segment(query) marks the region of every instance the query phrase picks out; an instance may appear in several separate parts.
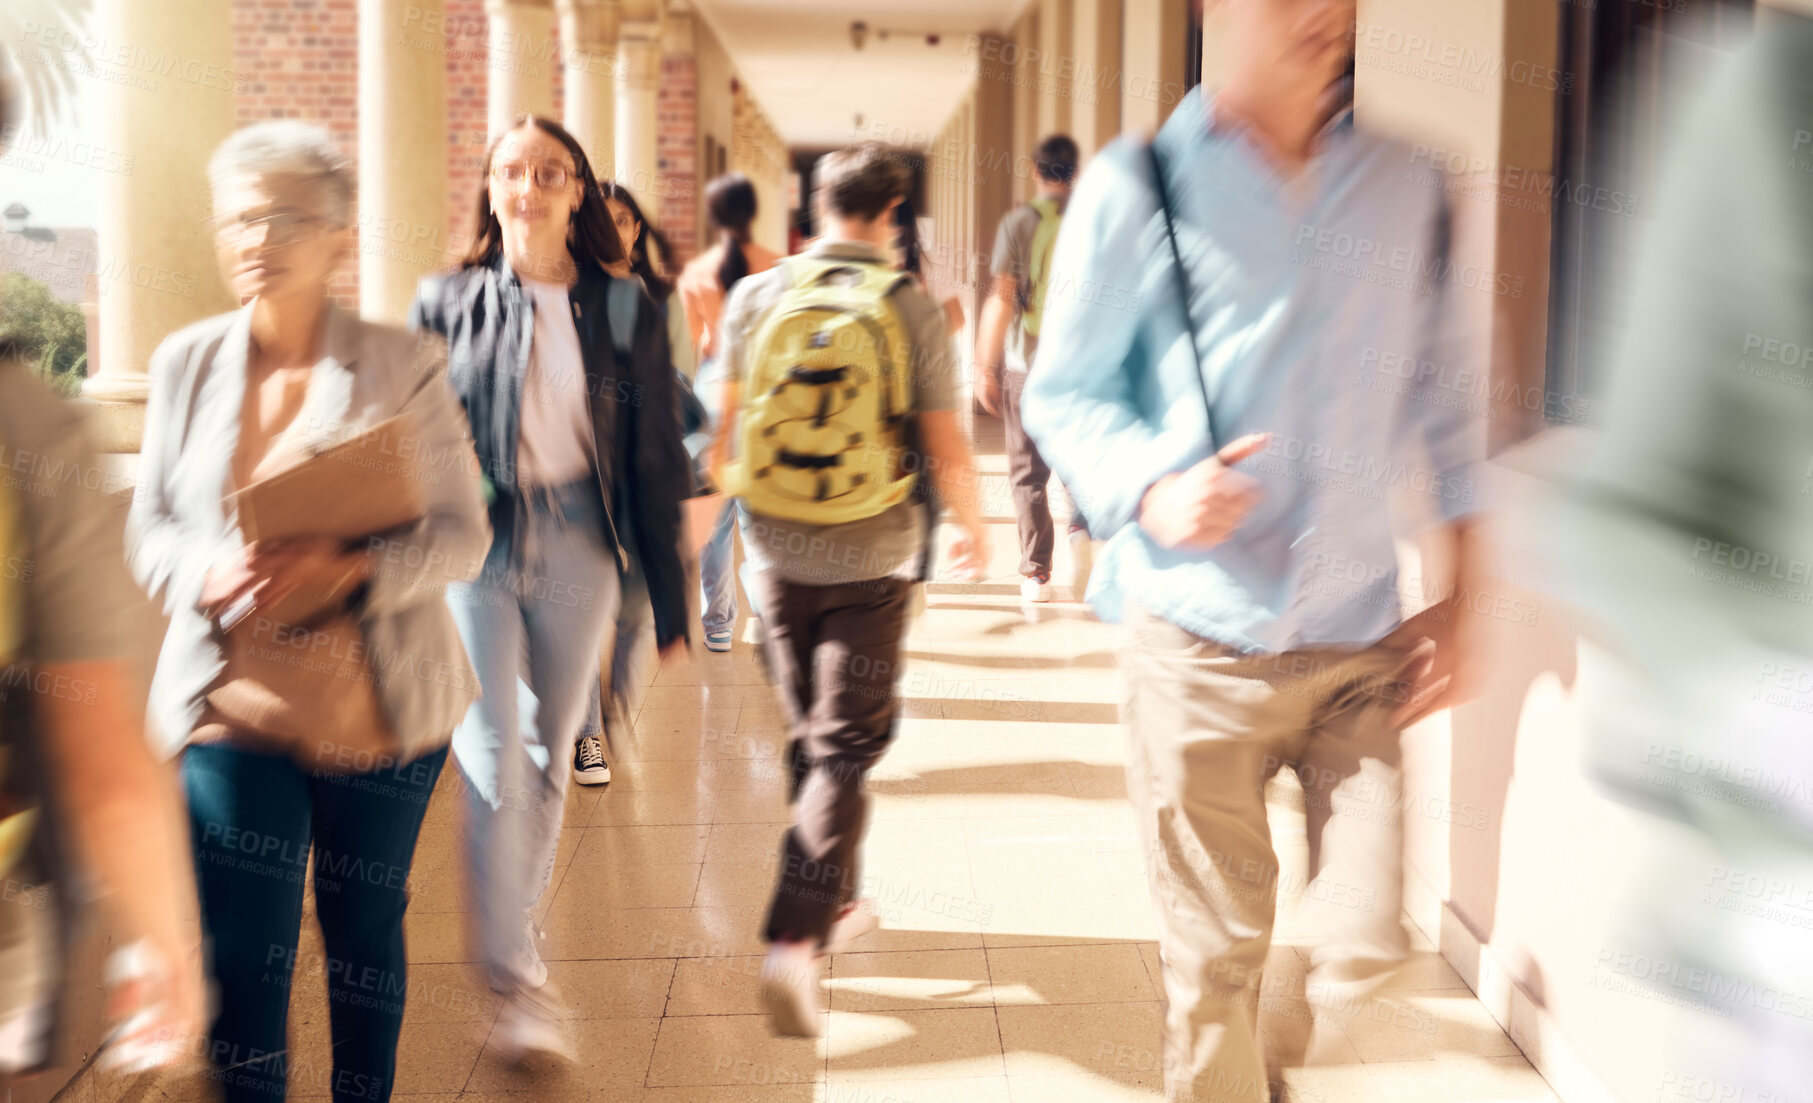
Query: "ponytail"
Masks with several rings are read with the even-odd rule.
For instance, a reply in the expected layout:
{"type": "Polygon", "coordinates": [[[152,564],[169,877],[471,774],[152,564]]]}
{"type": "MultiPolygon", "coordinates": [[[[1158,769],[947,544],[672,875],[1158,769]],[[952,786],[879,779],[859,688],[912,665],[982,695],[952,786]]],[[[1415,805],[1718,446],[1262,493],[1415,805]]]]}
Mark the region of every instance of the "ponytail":
{"type": "Polygon", "coordinates": [[[720,230],[725,253],[716,273],[723,293],[727,296],[736,283],[749,274],[749,264],[743,248],[749,241],[749,228],[757,212],[757,197],[753,184],[741,173],[732,173],[713,180],[708,186],[706,194],[708,210],[712,223],[720,230]]]}
{"type": "Polygon", "coordinates": [[[727,296],[736,283],[749,274],[749,264],[742,248],[742,242],[737,235],[726,230],[721,237],[725,252],[716,274],[723,293],[727,296]]]}

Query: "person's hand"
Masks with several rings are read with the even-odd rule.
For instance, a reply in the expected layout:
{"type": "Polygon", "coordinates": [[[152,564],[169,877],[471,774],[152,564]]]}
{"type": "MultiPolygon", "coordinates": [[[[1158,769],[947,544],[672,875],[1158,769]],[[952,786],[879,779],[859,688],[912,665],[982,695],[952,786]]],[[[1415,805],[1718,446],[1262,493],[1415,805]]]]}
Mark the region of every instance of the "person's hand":
{"type": "Polygon", "coordinates": [[[201,594],[202,606],[211,609],[222,607],[256,587],[260,580],[250,569],[251,546],[247,545],[238,548],[224,556],[211,567],[204,578],[201,594]]]}
{"type": "Polygon", "coordinates": [[[1409,653],[1401,675],[1405,696],[1393,714],[1392,724],[1401,729],[1437,711],[1463,702],[1476,695],[1477,634],[1473,626],[1475,615],[1461,602],[1452,598],[1427,608],[1404,622],[1383,641],[1388,646],[1404,648],[1409,653]]]}
{"type": "Polygon", "coordinates": [[[950,568],[960,576],[972,581],[978,581],[985,576],[988,557],[988,543],[986,533],[980,525],[964,525],[959,531],[951,546],[947,562],[950,568]]]}
{"type": "Polygon", "coordinates": [[[1189,469],[1162,477],[1145,492],[1138,523],[1162,548],[1206,550],[1224,541],[1236,530],[1260,499],[1257,481],[1232,469],[1234,465],[1265,449],[1271,434],[1259,433],[1239,438],[1189,469]]]}
{"type": "Polygon", "coordinates": [[[340,539],[325,537],[302,537],[273,541],[259,541],[230,553],[210,570],[203,584],[202,599],[204,607],[219,608],[247,594],[260,603],[275,601],[300,590],[317,591],[327,596],[346,590],[369,575],[369,558],[356,551],[348,551],[340,539]]]}
{"type": "Polygon", "coordinates": [[[1001,416],[1001,383],[998,371],[992,372],[984,370],[979,376],[976,387],[976,399],[985,412],[992,416],[1001,416]]]}

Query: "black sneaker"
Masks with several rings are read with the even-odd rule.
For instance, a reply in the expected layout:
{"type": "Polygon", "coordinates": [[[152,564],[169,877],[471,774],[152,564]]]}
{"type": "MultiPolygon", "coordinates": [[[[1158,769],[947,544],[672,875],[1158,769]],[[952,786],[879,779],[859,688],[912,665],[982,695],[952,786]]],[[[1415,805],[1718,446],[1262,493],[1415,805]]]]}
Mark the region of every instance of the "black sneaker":
{"type": "Polygon", "coordinates": [[[573,776],[575,781],[583,785],[601,785],[611,782],[611,771],[605,759],[601,740],[596,736],[587,736],[577,740],[573,761],[573,776]]]}

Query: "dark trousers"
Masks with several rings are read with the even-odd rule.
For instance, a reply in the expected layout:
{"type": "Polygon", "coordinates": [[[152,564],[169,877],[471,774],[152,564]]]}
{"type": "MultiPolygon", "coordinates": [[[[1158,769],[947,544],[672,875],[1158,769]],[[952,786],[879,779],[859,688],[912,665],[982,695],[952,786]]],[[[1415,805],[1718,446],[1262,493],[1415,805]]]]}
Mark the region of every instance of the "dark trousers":
{"type": "Polygon", "coordinates": [[[769,570],[754,576],[766,632],[766,649],[793,739],[789,750],[795,773],[793,824],[782,843],[782,866],[765,930],[768,941],[824,941],[841,909],[856,893],[858,850],[868,815],[863,776],[879,761],[892,736],[901,641],[912,580],[891,578],[839,585],[817,585],[788,581],[769,570]]]}
{"type": "Polygon", "coordinates": [[[334,1101],[390,1100],[407,991],[403,920],[408,898],[407,880],[427,802],[448,753],[444,749],[405,765],[363,775],[311,777],[286,759],[222,745],[205,744],[184,751],[181,773],[190,811],[200,902],[221,1004],[210,1030],[209,1058],[217,1069],[226,1102],[283,1100],[291,1064],[286,1027],[294,968],[326,973],[333,1049],[333,1069],[295,1066],[299,1095],[331,1094],[334,1101]],[[310,846],[314,849],[315,903],[325,946],[324,962],[296,958],[310,846]]]}
{"type": "MultiPolygon", "coordinates": [[[[1027,376],[1024,372],[1002,371],[1002,414],[1011,488],[1015,506],[1022,557],[1020,574],[1048,581],[1051,573],[1054,539],[1053,523],[1048,500],[1048,487],[1052,474],[1033,441],[1025,432],[1022,421],[1022,402],[1027,376]]],[[[1086,522],[1060,482],[1060,487],[1071,507],[1070,532],[1087,532],[1086,522]]]]}

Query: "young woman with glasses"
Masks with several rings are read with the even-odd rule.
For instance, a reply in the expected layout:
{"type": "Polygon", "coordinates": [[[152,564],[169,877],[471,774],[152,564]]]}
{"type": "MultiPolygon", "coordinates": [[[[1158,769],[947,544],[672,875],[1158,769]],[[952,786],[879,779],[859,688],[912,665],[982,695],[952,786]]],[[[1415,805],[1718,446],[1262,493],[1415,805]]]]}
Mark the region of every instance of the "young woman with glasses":
{"type": "Polygon", "coordinates": [[[478,580],[449,590],[449,601],[484,691],[453,735],[454,755],[469,793],[472,882],[483,957],[492,987],[505,997],[493,1042],[506,1060],[574,1056],[563,1022],[565,1012],[538,951],[532,911],[551,880],[573,745],[619,605],[623,575],[635,568],[646,582],[663,661],[682,657],[688,645],[688,572],[681,552],[681,511],[692,485],[677,421],[667,328],[657,307],[625,270],[626,255],[581,146],[559,123],[521,115],[490,145],[478,207],[478,236],[457,271],[423,281],[412,316],[415,324],[447,336],[454,389],[465,405],[490,503],[494,539],[478,580]]]}

